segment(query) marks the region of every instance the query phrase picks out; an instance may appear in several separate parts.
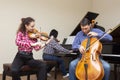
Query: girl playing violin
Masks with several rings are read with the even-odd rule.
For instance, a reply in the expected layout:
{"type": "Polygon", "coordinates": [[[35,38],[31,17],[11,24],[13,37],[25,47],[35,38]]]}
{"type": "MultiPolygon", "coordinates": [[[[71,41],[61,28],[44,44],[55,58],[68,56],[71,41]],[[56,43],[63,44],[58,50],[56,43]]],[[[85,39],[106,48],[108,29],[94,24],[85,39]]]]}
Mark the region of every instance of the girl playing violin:
{"type": "MultiPolygon", "coordinates": [[[[38,61],[33,58],[33,49],[37,51],[41,49],[41,48],[45,46],[45,44],[41,44],[43,43],[37,41],[37,38],[33,38],[35,39],[29,37],[28,32],[32,31],[33,30],[35,25],[35,21],[34,19],[30,17],[25,17],[27,18],[23,18],[22,17],[20,26],[17,32],[16,39],[15,41],[17,46],[18,46],[18,51],[12,63],[12,66],[11,71],[12,69],[13,76],[12,80],[21,80],[20,77],[19,72],[22,66],[26,64],[30,66],[31,67],[35,67],[39,69],[38,72],[37,76],[37,80],[46,80],[46,65],[42,62],[38,61]]],[[[37,35],[33,36],[35,37],[39,36],[37,35]]],[[[48,41],[47,41],[46,44],[50,42],[48,41]]]]}

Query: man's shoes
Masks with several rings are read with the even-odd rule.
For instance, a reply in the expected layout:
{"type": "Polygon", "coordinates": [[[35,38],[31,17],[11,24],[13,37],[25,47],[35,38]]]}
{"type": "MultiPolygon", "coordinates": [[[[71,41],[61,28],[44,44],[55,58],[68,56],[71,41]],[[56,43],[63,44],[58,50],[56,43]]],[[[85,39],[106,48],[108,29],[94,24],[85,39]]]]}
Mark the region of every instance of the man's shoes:
{"type": "Polygon", "coordinates": [[[51,74],[49,73],[46,74],[48,75],[46,76],[51,77],[51,74]]]}
{"type": "Polygon", "coordinates": [[[65,78],[69,76],[69,73],[67,73],[67,74],[62,77],[65,78]]]}

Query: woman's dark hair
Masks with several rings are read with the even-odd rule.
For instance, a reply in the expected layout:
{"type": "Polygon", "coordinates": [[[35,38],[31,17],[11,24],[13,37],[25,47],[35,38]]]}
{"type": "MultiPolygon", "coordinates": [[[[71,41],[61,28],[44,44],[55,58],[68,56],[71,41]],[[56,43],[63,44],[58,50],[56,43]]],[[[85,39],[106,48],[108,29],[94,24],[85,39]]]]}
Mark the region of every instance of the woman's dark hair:
{"type": "Polygon", "coordinates": [[[85,18],[80,22],[80,26],[84,26],[89,25],[91,24],[89,20],[86,18],[85,18]]]}
{"type": "Polygon", "coordinates": [[[57,38],[58,34],[58,31],[54,29],[52,29],[49,35],[49,37],[54,36],[54,38],[57,38]]]}
{"type": "Polygon", "coordinates": [[[29,25],[30,23],[36,21],[34,19],[30,17],[25,17],[27,18],[22,18],[21,21],[21,23],[17,32],[18,33],[20,31],[25,34],[26,29],[25,26],[25,25],[29,25]]]}

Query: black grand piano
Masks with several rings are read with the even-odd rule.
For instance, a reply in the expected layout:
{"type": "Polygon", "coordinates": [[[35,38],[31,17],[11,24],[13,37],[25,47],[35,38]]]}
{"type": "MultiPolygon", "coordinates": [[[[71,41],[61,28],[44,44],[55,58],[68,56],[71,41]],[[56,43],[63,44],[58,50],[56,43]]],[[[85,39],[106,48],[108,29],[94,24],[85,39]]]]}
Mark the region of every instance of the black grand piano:
{"type": "MultiPolygon", "coordinates": [[[[105,42],[101,43],[103,44],[103,47],[102,54],[101,54],[104,60],[108,61],[109,63],[114,64],[114,80],[115,80],[119,79],[117,77],[117,67],[119,63],[120,65],[120,31],[119,33],[120,29],[120,24],[118,24],[118,25],[114,27],[114,28],[110,34],[112,35],[113,39],[113,41],[111,42],[107,42],[109,43],[105,42]]],[[[84,19],[85,17],[89,19],[90,20],[94,20],[92,19],[96,20],[94,19],[100,14],[92,12],[88,12],[85,16],[84,19]]],[[[71,36],[75,36],[81,29],[80,28],[80,24],[77,25],[77,26],[70,35],[71,36]]],[[[63,40],[64,45],[63,43],[62,46],[68,49],[71,49],[72,45],[71,47],[71,44],[65,44],[65,41],[67,41],[66,37],[64,41],[63,40]]],[[[104,30],[103,27],[100,26],[96,24],[96,28],[98,28],[102,30],[104,30]]],[[[70,54],[65,56],[71,56],[69,55],[73,56],[70,54]]]]}
{"type": "MultiPolygon", "coordinates": [[[[109,43],[105,42],[102,43],[103,45],[102,55],[105,60],[109,61],[113,62],[112,61],[116,63],[120,63],[120,57],[119,59],[120,55],[120,31],[119,33],[120,29],[120,24],[116,25],[118,26],[115,26],[110,34],[111,36],[112,34],[113,40],[112,42],[107,42],[109,43]]],[[[92,12],[88,12],[85,16],[84,18],[88,18],[90,20],[94,20],[92,19],[96,20],[94,19],[100,14],[92,12]]],[[[71,36],[75,36],[81,29],[80,28],[80,24],[77,25],[77,26],[70,35],[71,36]]],[[[68,40],[67,39],[66,37],[63,42],[63,44],[61,44],[62,46],[68,49],[72,49],[72,44],[71,46],[72,42],[71,44],[66,44],[64,43],[68,40]]],[[[102,30],[103,27],[100,26],[96,24],[96,28],[98,28],[102,30]]]]}

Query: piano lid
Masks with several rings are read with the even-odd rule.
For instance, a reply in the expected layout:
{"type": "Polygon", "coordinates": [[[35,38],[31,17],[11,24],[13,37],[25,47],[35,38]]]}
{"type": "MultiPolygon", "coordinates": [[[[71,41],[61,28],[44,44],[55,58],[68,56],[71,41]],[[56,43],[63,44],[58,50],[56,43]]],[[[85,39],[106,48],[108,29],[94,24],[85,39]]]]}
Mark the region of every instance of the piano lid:
{"type": "Polygon", "coordinates": [[[104,42],[103,44],[103,48],[102,53],[107,54],[105,53],[110,54],[118,54],[116,55],[120,54],[120,24],[119,24],[111,30],[113,31],[109,33],[113,38],[113,41],[111,42],[104,42]],[[109,49],[109,50],[108,51],[108,49],[109,49]]]}
{"type": "Polygon", "coordinates": [[[113,28],[112,32],[110,34],[113,38],[113,42],[120,43],[120,24],[117,25],[117,26],[113,28]]]}
{"type": "MultiPolygon", "coordinates": [[[[96,17],[100,14],[92,12],[86,12],[88,13],[84,16],[83,20],[85,18],[87,18],[91,21],[96,19],[96,17]]],[[[71,32],[70,36],[74,36],[81,30],[80,27],[80,23],[79,23],[72,33],[71,32]]],[[[81,22],[81,21],[80,20],[80,22],[81,22]]]]}

